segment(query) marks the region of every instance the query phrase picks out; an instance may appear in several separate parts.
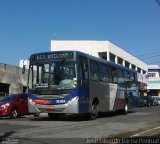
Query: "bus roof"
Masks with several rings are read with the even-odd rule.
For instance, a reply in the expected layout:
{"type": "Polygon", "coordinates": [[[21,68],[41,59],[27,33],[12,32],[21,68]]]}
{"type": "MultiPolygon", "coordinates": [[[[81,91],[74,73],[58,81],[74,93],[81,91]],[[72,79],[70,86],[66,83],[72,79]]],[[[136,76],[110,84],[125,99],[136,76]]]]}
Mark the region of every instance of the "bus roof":
{"type": "MultiPolygon", "coordinates": [[[[75,53],[77,54],[88,58],[102,63],[107,64],[111,66],[126,70],[132,72],[136,73],[136,71],[132,69],[125,67],[122,65],[114,63],[115,62],[108,61],[104,59],[100,58],[87,54],[80,51],[68,50],[61,50],[63,51],[58,51],[44,52],[37,53],[33,54],[30,56],[30,60],[33,60],[34,58],[34,56],[41,56],[58,53],[75,53]]],[[[68,57],[70,58],[73,56],[71,55],[68,57]]]]}

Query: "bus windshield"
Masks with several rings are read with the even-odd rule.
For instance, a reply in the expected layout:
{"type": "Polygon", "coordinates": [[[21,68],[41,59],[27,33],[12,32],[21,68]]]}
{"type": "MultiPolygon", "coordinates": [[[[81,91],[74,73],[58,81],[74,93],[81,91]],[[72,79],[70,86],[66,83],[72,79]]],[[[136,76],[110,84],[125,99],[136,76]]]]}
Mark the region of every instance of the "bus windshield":
{"type": "Polygon", "coordinates": [[[55,61],[51,63],[35,63],[30,65],[29,76],[29,89],[35,90],[40,89],[50,89],[50,90],[54,89],[58,90],[67,89],[74,89],[77,85],[77,80],[76,63],[73,61],[68,61],[65,60],[61,61],[55,61]]]}

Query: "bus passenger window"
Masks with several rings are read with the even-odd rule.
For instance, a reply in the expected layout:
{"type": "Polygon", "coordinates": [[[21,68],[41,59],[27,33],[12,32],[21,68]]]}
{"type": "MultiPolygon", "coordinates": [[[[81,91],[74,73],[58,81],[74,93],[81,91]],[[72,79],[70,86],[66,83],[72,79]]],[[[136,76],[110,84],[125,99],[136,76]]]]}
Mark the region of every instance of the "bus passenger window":
{"type": "Polygon", "coordinates": [[[108,83],[109,81],[109,77],[108,66],[104,64],[99,64],[99,79],[101,82],[108,83]]]}
{"type": "Polygon", "coordinates": [[[99,77],[98,76],[98,63],[94,61],[90,61],[90,68],[91,80],[94,81],[98,81],[99,77]]]}
{"type": "Polygon", "coordinates": [[[135,75],[132,73],[130,73],[130,79],[132,87],[136,87],[137,85],[137,83],[135,79],[135,75]]]}
{"type": "Polygon", "coordinates": [[[112,78],[114,83],[117,83],[117,72],[116,68],[112,68],[112,78]]]}
{"type": "Polygon", "coordinates": [[[93,81],[97,81],[98,80],[97,73],[95,72],[91,74],[93,75],[91,77],[93,81]]]}
{"type": "Polygon", "coordinates": [[[118,83],[124,83],[124,78],[123,73],[121,69],[118,69],[118,75],[117,73],[118,77],[118,83]]]}
{"type": "Polygon", "coordinates": [[[129,81],[130,81],[130,76],[129,72],[125,71],[124,72],[124,77],[126,82],[129,81]]]}

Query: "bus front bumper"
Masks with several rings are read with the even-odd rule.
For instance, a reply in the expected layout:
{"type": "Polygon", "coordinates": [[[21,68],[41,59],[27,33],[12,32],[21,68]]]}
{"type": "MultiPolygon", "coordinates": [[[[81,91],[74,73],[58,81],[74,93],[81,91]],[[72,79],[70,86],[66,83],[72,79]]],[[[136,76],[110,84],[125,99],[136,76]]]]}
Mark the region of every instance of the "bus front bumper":
{"type": "Polygon", "coordinates": [[[79,96],[75,97],[70,100],[64,104],[50,105],[41,104],[37,104],[30,99],[28,97],[28,109],[30,113],[71,113],[75,114],[79,113],[79,106],[78,101],[78,97],[79,96]]]}

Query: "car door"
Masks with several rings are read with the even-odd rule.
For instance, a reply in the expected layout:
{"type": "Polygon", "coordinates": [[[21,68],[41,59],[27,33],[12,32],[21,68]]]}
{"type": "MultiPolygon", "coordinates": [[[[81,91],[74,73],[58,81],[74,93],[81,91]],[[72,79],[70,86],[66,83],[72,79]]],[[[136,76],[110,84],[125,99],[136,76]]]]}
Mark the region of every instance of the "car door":
{"type": "Polygon", "coordinates": [[[17,106],[16,106],[20,115],[23,115],[28,114],[28,107],[27,98],[27,94],[19,94],[17,97],[17,106]]]}

